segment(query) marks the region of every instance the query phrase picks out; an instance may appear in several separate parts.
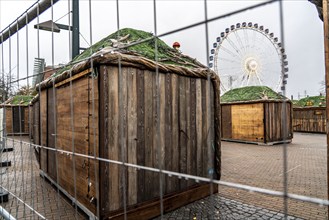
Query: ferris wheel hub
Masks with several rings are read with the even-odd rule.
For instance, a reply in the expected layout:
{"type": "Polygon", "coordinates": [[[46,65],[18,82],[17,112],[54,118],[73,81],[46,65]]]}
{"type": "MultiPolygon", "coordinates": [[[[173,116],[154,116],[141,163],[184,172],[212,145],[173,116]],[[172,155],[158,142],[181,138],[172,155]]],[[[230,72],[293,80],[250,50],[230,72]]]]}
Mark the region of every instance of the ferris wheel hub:
{"type": "Polygon", "coordinates": [[[250,57],[246,59],[244,63],[246,65],[244,65],[247,72],[249,73],[253,73],[257,72],[259,65],[257,61],[254,57],[250,57]]]}

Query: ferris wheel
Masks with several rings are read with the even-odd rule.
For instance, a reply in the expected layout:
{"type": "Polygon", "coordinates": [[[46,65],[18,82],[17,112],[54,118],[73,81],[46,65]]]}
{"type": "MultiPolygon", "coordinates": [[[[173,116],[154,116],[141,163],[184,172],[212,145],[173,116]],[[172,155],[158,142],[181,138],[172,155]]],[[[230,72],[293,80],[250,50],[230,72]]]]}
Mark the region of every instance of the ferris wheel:
{"type": "Polygon", "coordinates": [[[271,87],[270,88],[277,92],[285,90],[285,86],[287,82],[288,74],[288,65],[287,56],[284,49],[278,39],[273,33],[270,33],[269,29],[265,29],[264,26],[249,22],[249,23],[244,22],[233,25],[223,31],[213,44],[213,49],[211,49],[211,53],[209,67],[213,69],[219,76],[221,81],[221,91],[224,93],[229,90],[235,88],[258,85],[271,87]]]}

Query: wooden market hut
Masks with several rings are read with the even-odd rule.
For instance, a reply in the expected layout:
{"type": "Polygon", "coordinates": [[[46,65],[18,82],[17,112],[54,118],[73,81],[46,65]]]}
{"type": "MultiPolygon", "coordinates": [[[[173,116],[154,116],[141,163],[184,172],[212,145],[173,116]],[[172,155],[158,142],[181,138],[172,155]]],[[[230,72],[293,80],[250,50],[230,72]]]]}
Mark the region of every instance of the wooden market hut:
{"type": "Polygon", "coordinates": [[[7,135],[29,135],[29,131],[30,127],[29,125],[30,121],[29,112],[29,104],[33,97],[34,96],[28,95],[16,95],[0,105],[5,111],[5,121],[6,127],[5,125],[7,135]]]}
{"type": "MultiPolygon", "coordinates": [[[[168,46],[162,41],[149,33],[127,28],[111,35],[97,43],[73,60],[76,64],[57,73],[52,77],[37,86],[41,88],[40,99],[41,145],[63,152],[41,149],[40,160],[40,167],[44,175],[57,185],[66,194],[72,197],[76,196],[78,204],[92,213],[100,213],[101,219],[111,218],[123,218],[124,201],[127,205],[127,217],[133,219],[147,219],[160,215],[160,190],[159,173],[104,161],[100,162],[92,158],[97,157],[146,167],[159,168],[167,171],[220,179],[220,116],[219,79],[215,73],[197,61],[168,46]],[[129,43],[144,40],[151,40],[118,50],[117,46],[124,47],[129,43]],[[159,63],[154,61],[155,41],[157,43],[159,63]],[[85,59],[93,53],[93,61],[85,59]],[[79,156],[68,153],[74,151],[79,156]],[[206,80],[210,75],[211,83],[206,80]]],[[[209,195],[211,190],[209,184],[169,175],[162,175],[163,209],[168,211],[209,195]]]]}
{"type": "Polygon", "coordinates": [[[326,133],[326,100],[325,96],[310,96],[312,97],[307,97],[299,100],[294,104],[293,109],[293,130],[297,132],[323,133],[326,133]]]}
{"type": "Polygon", "coordinates": [[[233,89],[225,93],[221,98],[221,108],[222,112],[221,117],[221,128],[222,140],[271,145],[284,142],[291,142],[293,137],[292,124],[292,103],[281,95],[278,94],[266,86],[250,86],[233,89]],[[285,129],[287,136],[284,135],[285,129]]]}

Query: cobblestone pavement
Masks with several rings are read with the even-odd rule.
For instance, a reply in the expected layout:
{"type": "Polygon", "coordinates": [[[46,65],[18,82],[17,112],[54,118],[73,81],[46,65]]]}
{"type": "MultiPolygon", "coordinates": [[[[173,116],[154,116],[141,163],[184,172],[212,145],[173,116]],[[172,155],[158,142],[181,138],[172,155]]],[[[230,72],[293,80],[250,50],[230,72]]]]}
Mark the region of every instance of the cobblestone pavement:
{"type": "MultiPolygon", "coordinates": [[[[273,211],[263,208],[252,205],[250,205],[232,200],[221,197],[219,195],[215,195],[190,204],[167,214],[162,217],[163,220],[185,220],[190,219],[201,220],[220,219],[224,220],[239,219],[258,220],[256,219],[267,219],[274,220],[285,219],[285,217],[284,213],[273,211]]],[[[287,215],[286,219],[291,220],[300,220],[303,218],[299,218],[292,216],[287,215]]],[[[160,220],[161,216],[155,219],[160,220]]]]}

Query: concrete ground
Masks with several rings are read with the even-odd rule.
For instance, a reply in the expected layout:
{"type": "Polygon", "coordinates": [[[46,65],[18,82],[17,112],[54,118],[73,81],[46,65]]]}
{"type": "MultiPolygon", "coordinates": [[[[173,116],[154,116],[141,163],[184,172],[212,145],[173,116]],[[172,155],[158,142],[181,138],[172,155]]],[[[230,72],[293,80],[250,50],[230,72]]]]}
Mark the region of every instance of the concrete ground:
{"type": "MultiPolygon", "coordinates": [[[[34,151],[29,145],[17,143],[15,147],[15,151],[1,154],[2,161],[8,160],[12,161],[12,166],[8,168],[1,168],[0,180],[4,188],[8,189],[15,195],[10,195],[9,202],[0,204],[17,219],[85,219],[86,217],[81,214],[64,198],[60,194],[51,184],[40,177],[38,166],[34,156],[34,151]]],[[[161,217],[165,219],[284,219],[284,199],[227,187],[219,186],[219,193],[183,207],[161,217]]],[[[222,181],[237,183],[279,191],[283,191],[283,145],[265,146],[227,142],[222,142],[222,181]]],[[[288,192],[318,198],[327,199],[327,172],[326,149],[326,135],[296,133],[292,143],[287,145],[288,168],[286,173],[288,178],[288,192]]],[[[323,207],[305,202],[288,200],[287,219],[328,219],[328,207],[323,207]]]]}

